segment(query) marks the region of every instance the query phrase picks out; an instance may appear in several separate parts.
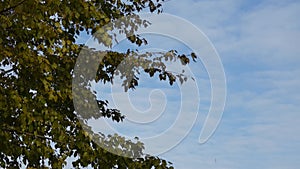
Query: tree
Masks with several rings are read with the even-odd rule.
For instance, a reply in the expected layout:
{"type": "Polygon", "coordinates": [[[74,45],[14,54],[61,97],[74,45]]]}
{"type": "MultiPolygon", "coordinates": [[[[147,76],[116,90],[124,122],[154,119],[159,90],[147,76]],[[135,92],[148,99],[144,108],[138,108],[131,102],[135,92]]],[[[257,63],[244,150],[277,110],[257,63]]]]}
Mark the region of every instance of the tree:
{"type": "MultiPolygon", "coordinates": [[[[85,45],[74,43],[82,31],[92,35],[106,46],[110,46],[114,36],[105,32],[101,34],[94,34],[98,29],[114,20],[126,16],[133,15],[135,19],[128,22],[135,27],[123,27],[119,25],[113,25],[113,29],[122,30],[125,34],[135,32],[137,27],[147,26],[147,22],[140,19],[136,13],[148,8],[152,12],[161,12],[161,2],[148,0],[128,0],[127,2],[118,0],[10,0],[1,0],[0,5],[0,85],[1,94],[0,119],[0,166],[4,168],[19,168],[23,166],[30,168],[62,168],[66,163],[67,157],[76,157],[72,163],[75,168],[85,167],[89,165],[95,168],[173,168],[165,160],[149,155],[143,155],[143,144],[126,139],[117,135],[111,136],[89,132],[88,127],[79,121],[93,118],[110,118],[117,122],[123,121],[124,117],[119,110],[108,108],[108,102],[104,100],[98,100],[94,97],[89,98],[98,103],[97,112],[86,112],[80,117],[76,115],[73,102],[72,83],[73,72],[78,55],[85,45]],[[91,137],[102,142],[116,142],[115,153],[109,152],[99,146],[91,137]],[[117,155],[120,150],[135,158],[130,158],[117,155]],[[121,142],[123,149],[118,148],[121,142]]],[[[165,69],[165,64],[157,61],[165,58],[172,60],[180,59],[184,65],[190,62],[186,55],[179,55],[173,50],[163,54],[155,60],[150,58],[150,53],[144,54],[144,63],[149,65],[141,68],[152,77],[156,72],[161,80],[168,80],[171,86],[177,78],[181,81],[187,80],[181,74],[175,75],[165,69]]],[[[129,50],[125,53],[107,51],[97,71],[96,81],[107,82],[112,82],[116,69],[121,62],[130,55],[138,55],[135,51],[129,50]]],[[[123,84],[125,91],[135,88],[138,84],[138,69],[134,69],[123,74],[124,80],[123,84]]],[[[147,44],[146,40],[137,35],[133,34],[127,37],[133,43],[138,45],[147,44]]],[[[99,52],[89,50],[91,56],[99,57],[99,52]]],[[[89,77],[82,77],[83,85],[88,85],[89,77]]],[[[133,63],[141,63],[137,58],[133,63]]],[[[140,67],[140,64],[134,64],[133,67],[140,67]]],[[[197,57],[192,53],[193,60],[197,57]]]]}

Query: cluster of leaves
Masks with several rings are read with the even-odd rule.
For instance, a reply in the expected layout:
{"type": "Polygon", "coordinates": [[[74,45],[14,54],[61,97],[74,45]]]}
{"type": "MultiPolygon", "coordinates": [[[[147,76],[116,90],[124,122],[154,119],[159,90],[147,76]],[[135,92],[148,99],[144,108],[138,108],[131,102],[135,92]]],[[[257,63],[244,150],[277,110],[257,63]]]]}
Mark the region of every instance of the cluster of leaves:
{"type": "MultiPolygon", "coordinates": [[[[118,122],[123,120],[124,116],[117,109],[109,109],[107,101],[97,100],[95,96],[87,94],[90,90],[82,90],[79,96],[71,92],[77,87],[72,87],[73,73],[79,53],[84,51],[84,47],[74,42],[83,30],[92,34],[102,44],[110,46],[113,35],[108,34],[106,30],[101,30],[103,26],[124,16],[135,15],[134,19],[128,20],[123,24],[115,23],[110,29],[120,30],[118,32],[133,35],[128,38],[131,42],[141,45],[144,40],[133,34],[138,27],[147,25],[146,21],[141,20],[136,13],[146,8],[152,11],[161,12],[161,3],[148,0],[130,0],[126,2],[119,0],[12,0],[8,1],[0,1],[0,93],[0,167],[5,168],[13,167],[18,168],[25,166],[29,168],[61,168],[66,165],[66,158],[71,157],[76,157],[72,164],[76,168],[85,167],[89,165],[95,168],[172,168],[169,163],[157,157],[149,156],[142,156],[143,144],[139,141],[133,142],[117,135],[109,136],[93,133],[89,127],[80,122],[81,120],[93,118],[107,117],[118,122]],[[73,102],[77,96],[80,101],[80,95],[88,96],[80,105],[90,106],[89,102],[98,102],[97,107],[87,109],[93,111],[77,114],[73,102]],[[125,153],[136,158],[120,156],[125,153]],[[99,144],[103,144],[107,149],[103,149],[99,144]]],[[[161,80],[169,80],[171,86],[177,77],[180,81],[187,80],[180,75],[174,75],[166,70],[165,66],[160,60],[164,58],[168,60],[180,59],[185,65],[190,61],[186,55],[179,55],[174,50],[151,59],[151,52],[141,55],[129,50],[128,53],[106,52],[96,71],[96,77],[79,76],[78,80],[83,82],[81,87],[87,86],[91,80],[113,83],[113,76],[119,73],[124,79],[124,90],[138,86],[138,76],[140,67],[151,76],[158,72],[161,80]],[[128,71],[117,71],[123,65],[128,71]],[[133,55],[140,57],[128,57],[133,55]],[[127,69],[129,65],[133,69],[127,69]]],[[[88,110],[84,107],[78,107],[79,110],[88,110]]],[[[101,55],[101,52],[94,52],[95,55],[101,55]]],[[[191,55],[194,60],[196,55],[191,55]]]]}
{"type": "Polygon", "coordinates": [[[178,59],[184,66],[190,62],[189,56],[195,61],[197,57],[194,53],[189,54],[191,55],[180,54],[175,50],[171,50],[167,52],[150,52],[140,53],[136,50],[127,50],[127,53],[107,52],[103,58],[101,63],[97,70],[96,81],[102,80],[104,83],[109,82],[113,83],[114,76],[120,76],[121,79],[124,79],[122,86],[124,87],[125,93],[129,89],[134,89],[138,84],[139,77],[141,69],[146,73],[151,77],[152,77],[157,73],[160,80],[168,80],[171,86],[178,78],[181,84],[189,78],[182,73],[171,72],[167,70],[167,66],[165,64],[166,61],[172,62],[176,62],[178,59]]]}

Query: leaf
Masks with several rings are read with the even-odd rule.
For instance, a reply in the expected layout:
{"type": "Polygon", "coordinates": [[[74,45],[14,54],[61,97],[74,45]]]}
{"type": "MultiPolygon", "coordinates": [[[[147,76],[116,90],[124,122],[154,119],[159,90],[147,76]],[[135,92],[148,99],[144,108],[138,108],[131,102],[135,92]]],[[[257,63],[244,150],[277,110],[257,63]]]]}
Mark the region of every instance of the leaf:
{"type": "Polygon", "coordinates": [[[195,53],[193,52],[192,51],[191,56],[194,62],[196,62],[197,57],[195,53]]]}
{"type": "MultiPolygon", "coordinates": [[[[48,168],[64,168],[67,159],[74,156],[79,158],[72,159],[73,168],[83,168],[89,166],[93,168],[113,168],[118,165],[122,168],[151,168],[155,165],[167,168],[160,158],[148,158],[143,156],[144,145],[140,142],[134,142],[118,135],[110,136],[93,133],[91,128],[84,126],[85,122],[92,118],[108,118],[116,122],[121,122],[125,117],[118,109],[111,109],[107,101],[103,100],[95,108],[89,103],[98,100],[89,90],[78,90],[84,88],[88,81],[95,78],[73,73],[80,52],[84,52],[83,45],[76,43],[78,35],[85,33],[93,33],[93,37],[101,44],[111,48],[116,36],[112,36],[112,32],[122,32],[130,41],[136,45],[148,44],[146,40],[135,34],[139,28],[150,25],[149,21],[142,20],[137,17],[104,29],[107,24],[120,18],[134,14],[138,16],[140,11],[147,8],[152,12],[160,8],[161,4],[157,2],[136,0],[129,2],[119,0],[111,1],[83,1],[79,0],[69,1],[49,0],[45,1],[29,0],[21,0],[19,1],[0,1],[0,63],[1,95],[0,118],[1,122],[0,133],[1,138],[0,161],[0,168],[14,168],[22,166],[29,168],[45,168],[45,164],[48,168]],[[139,160],[118,156],[113,151],[120,154],[130,154],[136,157],[140,157],[139,160]],[[95,143],[100,140],[113,150],[112,153],[95,143]],[[82,113],[82,120],[75,110],[85,110],[89,108],[96,111],[82,113]],[[87,98],[79,99],[79,106],[74,105],[74,99],[82,96],[87,98]],[[78,76],[79,85],[74,87],[73,78],[78,76]],[[13,70],[7,72],[6,68],[13,70]]],[[[164,58],[153,59],[157,54],[148,53],[143,56],[143,61],[138,58],[131,59],[125,66],[130,65],[132,69],[127,72],[117,72],[126,80],[123,84],[125,91],[139,86],[139,69],[149,67],[148,73],[152,78],[157,71],[160,78],[165,80],[167,75],[163,73],[166,65],[158,63],[164,58]]],[[[108,55],[99,66],[97,74],[99,82],[112,82],[117,69],[130,54],[134,55],[138,51],[132,50],[126,53],[107,51],[108,55]]],[[[84,72],[91,72],[90,68],[99,63],[91,61],[104,56],[97,51],[92,49],[85,54],[95,56],[83,67],[78,67],[84,72]]],[[[167,60],[172,62],[175,58],[174,50],[167,60]]]]}

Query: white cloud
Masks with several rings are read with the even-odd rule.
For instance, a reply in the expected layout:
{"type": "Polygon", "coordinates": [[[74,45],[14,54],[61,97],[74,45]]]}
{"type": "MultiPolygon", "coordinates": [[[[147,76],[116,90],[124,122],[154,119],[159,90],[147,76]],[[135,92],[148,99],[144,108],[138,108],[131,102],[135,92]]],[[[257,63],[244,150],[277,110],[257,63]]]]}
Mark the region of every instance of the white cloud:
{"type": "MultiPolygon", "coordinates": [[[[199,114],[196,125],[188,136],[181,144],[162,156],[174,162],[176,168],[212,168],[216,169],[227,168],[235,169],[242,168],[248,169],[263,168],[288,168],[293,169],[298,167],[300,162],[299,154],[300,146],[300,127],[297,126],[300,122],[299,94],[300,88],[299,70],[300,38],[300,22],[298,18],[300,11],[300,3],[296,1],[247,1],[227,0],[223,1],[211,0],[195,1],[189,0],[185,1],[171,0],[165,4],[165,11],[187,19],[204,31],[212,41],[224,62],[229,90],[225,113],[220,125],[214,136],[205,145],[199,145],[197,142],[206,114],[199,114]]],[[[164,124],[160,124],[155,127],[149,125],[142,129],[138,127],[136,133],[153,134],[160,132],[173,122],[174,116],[169,114],[162,119],[167,119],[164,124]]],[[[210,98],[208,79],[200,79],[203,86],[199,86],[201,99],[204,98],[203,111],[207,110],[210,98]]],[[[147,95],[142,91],[134,95],[139,107],[143,104],[146,108],[150,106],[147,95]]],[[[167,94],[172,94],[173,90],[164,87],[163,91],[167,94]]],[[[178,107],[167,106],[165,110],[176,111],[178,107]]],[[[176,104],[176,100],[172,100],[171,104],[176,104]]],[[[178,134],[185,133],[179,129],[178,134]]]]}
{"type": "Polygon", "coordinates": [[[174,0],[173,3],[169,2],[165,5],[167,10],[176,15],[184,18],[196,25],[207,34],[220,53],[221,57],[229,62],[235,62],[235,64],[240,61],[254,63],[258,60],[264,64],[273,66],[293,64],[296,60],[299,65],[298,55],[300,52],[298,45],[300,42],[300,22],[298,18],[299,14],[300,4],[298,1],[287,2],[277,1],[255,1],[252,3],[245,1],[228,0],[224,1],[178,1],[174,0]]]}
{"type": "Polygon", "coordinates": [[[190,1],[174,1],[166,4],[168,10],[191,21],[202,29],[212,40],[224,61],[227,74],[229,90],[225,114],[220,126],[211,140],[207,144],[199,146],[192,140],[198,136],[203,116],[198,121],[197,125],[185,141],[165,156],[177,163],[178,168],[294,168],[298,167],[300,159],[297,155],[300,147],[299,124],[300,114],[298,105],[300,98],[299,94],[300,89],[299,68],[299,50],[300,22],[298,18],[300,9],[300,3],[296,1],[263,1],[257,4],[251,3],[247,6],[241,2],[233,1],[190,1]],[[214,163],[213,157],[217,157],[217,164],[214,163]]]}

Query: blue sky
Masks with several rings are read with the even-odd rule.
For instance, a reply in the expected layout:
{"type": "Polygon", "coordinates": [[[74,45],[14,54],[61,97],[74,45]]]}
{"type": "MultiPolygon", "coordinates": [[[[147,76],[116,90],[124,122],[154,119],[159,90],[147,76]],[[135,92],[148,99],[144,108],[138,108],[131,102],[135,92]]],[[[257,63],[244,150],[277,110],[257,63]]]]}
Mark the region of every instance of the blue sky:
{"type": "Polygon", "coordinates": [[[197,145],[195,139],[201,126],[198,122],[187,138],[178,146],[164,156],[175,162],[175,166],[179,168],[223,168],[242,169],[265,168],[287,168],[294,169],[300,167],[300,158],[299,154],[300,146],[300,129],[298,125],[300,121],[299,102],[300,81],[299,76],[300,51],[299,47],[300,41],[300,22],[298,18],[300,11],[300,1],[237,1],[233,0],[217,1],[181,1],[175,0],[165,3],[165,12],[185,18],[201,29],[210,39],[218,51],[223,63],[226,75],[228,91],[226,105],[222,120],[213,137],[205,145],[197,145]]]}
{"type": "MultiPolygon", "coordinates": [[[[201,168],[210,169],[283,169],[295,169],[300,167],[300,126],[300,109],[299,105],[300,101],[300,56],[300,1],[285,0],[287,1],[273,0],[251,1],[225,0],[221,1],[217,0],[171,0],[164,3],[164,12],[183,18],[192,23],[205,33],[217,50],[222,61],[226,75],[227,89],[227,98],[223,117],[214,135],[204,144],[198,144],[199,135],[209,108],[210,95],[210,85],[208,75],[202,63],[197,63],[197,82],[200,96],[199,113],[193,127],[183,141],[175,147],[160,156],[174,163],[175,168],[182,169],[197,169],[201,168]]],[[[97,86],[104,96],[116,103],[116,107],[126,112],[133,111],[148,113],[152,113],[154,121],[143,125],[126,121],[122,124],[110,124],[119,133],[128,136],[136,136],[146,137],[161,133],[172,125],[178,114],[175,113],[182,100],[176,91],[181,91],[180,85],[171,87],[160,81],[141,76],[140,88],[126,95],[121,94],[121,89],[114,86],[97,86]],[[129,98],[135,110],[128,108],[126,98],[129,98]]],[[[164,47],[164,43],[160,44],[160,50],[165,50],[169,47],[178,47],[178,42],[173,41],[164,47]]],[[[198,104],[192,98],[193,91],[189,91],[191,95],[190,100],[183,100],[188,104],[198,104]]],[[[179,46],[182,51],[189,51],[186,47],[179,46]]],[[[156,37],[152,36],[152,41],[158,43],[156,37]]],[[[158,46],[154,45],[151,50],[157,50],[158,46]]],[[[178,135],[182,134],[179,128],[178,135]]]]}

